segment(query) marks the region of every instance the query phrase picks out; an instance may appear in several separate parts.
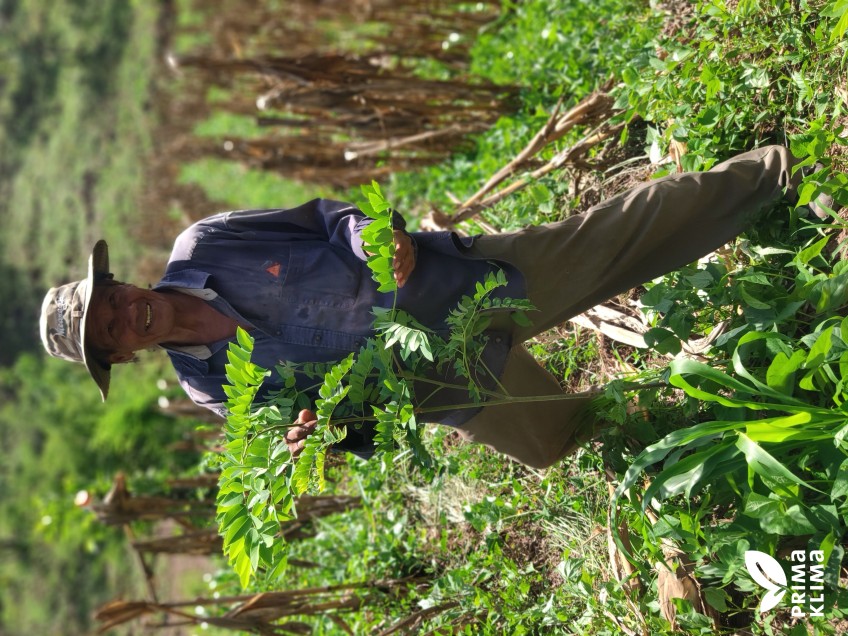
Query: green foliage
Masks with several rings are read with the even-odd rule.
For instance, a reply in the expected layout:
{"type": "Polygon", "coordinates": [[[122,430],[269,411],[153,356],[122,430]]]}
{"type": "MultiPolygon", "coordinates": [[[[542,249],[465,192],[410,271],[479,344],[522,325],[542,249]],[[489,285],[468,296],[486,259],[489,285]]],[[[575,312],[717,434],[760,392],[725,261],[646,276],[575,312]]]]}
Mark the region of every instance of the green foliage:
{"type": "MultiPolygon", "coordinates": [[[[827,571],[836,571],[844,553],[838,541],[846,532],[841,468],[846,462],[845,387],[848,324],[841,314],[848,299],[845,282],[846,266],[816,226],[804,225],[801,231],[789,235],[794,219],[768,217],[752,237],[769,240],[769,248],[744,242],[736,264],[715,262],[681,269],[653,285],[641,299],[648,313],[675,348],[694,335],[704,336],[723,321],[726,331],[714,340],[708,364],[678,358],[666,370],[667,381],[688,396],[682,404],[698,422],[673,431],[635,455],[615,494],[624,515],[644,528],[638,550],[654,559],[660,539],[672,539],[694,558],[703,581],[724,588],[732,583],[745,590],[744,550],[724,550],[720,547],[744,535],[751,549],[774,550],[789,541],[803,540],[809,548],[825,550],[827,571]],[[659,524],[646,523],[646,510],[662,517],[659,524]],[[720,524],[710,514],[718,507],[726,512],[720,524]],[[651,480],[644,486],[646,472],[651,480]]],[[[833,573],[826,579],[828,609],[839,592],[833,573]]],[[[813,139],[806,138],[798,152],[822,156],[813,139]]]]}
{"type": "MultiPolygon", "coordinates": [[[[645,566],[663,558],[658,549],[662,539],[672,539],[694,558],[711,602],[724,611],[739,611],[739,590],[750,598],[740,608],[750,608],[759,589],[744,576],[743,551],[750,548],[773,552],[793,542],[827,550],[831,608],[845,527],[841,469],[844,464],[844,350],[842,316],[846,302],[845,264],[833,253],[836,233],[803,222],[800,208],[823,192],[846,204],[843,74],[848,4],[841,2],[717,2],[678,3],[665,29],[641,28],[657,17],[635,10],[611,16],[606,3],[593,3],[592,27],[580,11],[584,3],[521,3],[496,31],[479,40],[480,68],[492,68],[502,82],[577,66],[584,50],[592,54],[582,67],[595,70],[607,60],[617,83],[613,90],[625,121],[637,116],[648,123],[645,152],[655,162],[666,156],[672,140],[686,144],[682,168],[699,171],[755,144],[787,143],[806,172],[795,211],[779,208],[758,223],[732,254],[674,272],[649,285],[641,300],[652,326],[646,337],[654,352],[676,354],[685,341],[713,335],[712,347],[704,354],[708,363],[674,362],[664,377],[682,392],[643,390],[638,398],[654,415],[650,422],[626,415],[627,393],[611,387],[605,418],[626,423],[608,435],[603,457],[626,475],[618,495],[628,494],[633,503],[620,499],[621,513],[635,533],[633,555],[645,566]],[[615,29],[623,16],[634,26],[616,38],[599,37],[573,54],[565,50],[572,40],[615,29]],[[570,20],[545,22],[560,11],[569,12],[570,20]],[[661,519],[654,525],[646,513],[649,508],[661,519]]],[[[524,114],[502,122],[481,138],[475,152],[431,171],[425,178],[401,177],[394,181],[398,189],[449,206],[445,192],[468,194],[543,123],[524,114]]],[[[541,184],[549,196],[519,196],[486,213],[489,221],[507,229],[530,222],[551,220],[551,203],[562,215],[570,202],[562,196],[562,184],[541,184]]],[[[605,74],[577,71],[565,84],[579,87],[577,98],[605,74]]],[[[682,625],[693,633],[713,632],[690,613],[682,625]]],[[[526,103],[551,103],[543,89],[531,85],[526,103]]],[[[772,633],[772,618],[752,625],[755,633],[772,633]]],[[[815,620],[816,633],[829,633],[833,627],[815,620]]],[[[655,174],[659,176],[674,168],[670,163],[655,174]]],[[[836,621],[839,609],[828,610],[836,621]]]]}
{"type": "Polygon", "coordinates": [[[585,94],[603,84],[618,64],[649,38],[656,21],[641,3],[628,0],[596,0],[592,2],[547,2],[533,1],[511,4],[506,7],[500,26],[482,33],[475,44],[472,67],[475,73],[499,83],[526,86],[533,105],[532,87],[541,92],[561,89],[568,94],[585,94]]]}
{"type": "Polygon", "coordinates": [[[267,371],[249,362],[254,340],[245,331],[238,329],[238,342],[231,345],[228,353],[230,362],[226,368],[229,384],[225,389],[229,398],[226,404],[229,413],[225,427],[226,445],[221,457],[221,473],[217,498],[217,520],[224,539],[224,551],[244,586],[261,565],[285,563],[285,543],[274,541],[281,522],[294,517],[292,496],[286,490],[294,472],[290,453],[282,435],[273,434],[281,422],[290,422],[293,401],[279,400],[262,408],[267,425],[257,423],[251,411],[255,396],[267,371]],[[280,465],[279,470],[268,471],[272,461],[280,465]]]}
{"type": "Polygon", "coordinates": [[[379,284],[378,291],[385,292],[394,291],[398,288],[394,278],[394,272],[392,261],[394,254],[392,211],[379,186],[375,181],[370,186],[362,185],[362,192],[366,199],[362,206],[362,211],[373,220],[362,232],[363,249],[370,254],[367,262],[373,278],[379,284]]]}
{"type": "MultiPolygon", "coordinates": [[[[250,362],[254,339],[246,332],[238,329],[238,342],[230,345],[227,375],[230,384],[226,386],[228,415],[226,427],[227,443],[220,460],[221,474],[217,504],[219,529],[224,538],[224,550],[244,586],[263,568],[270,579],[279,576],[286,564],[287,545],[278,535],[281,522],[296,518],[296,498],[305,493],[321,493],[325,487],[325,458],[330,447],[343,439],[347,429],[334,419],[336,409],[345,398],[349,398],[350,408],[362,413],[370,401],[377,420],[377,446],[379,451],[392,452],[394,444],[394,430],[414,423],[409,402],[399,405],[395,399],[383,408],[373,405],[386,400],[369,400],[375,384],[366,380],[381,357],[376,353],[373,340],[368,342],[356,358],[352,355],[329,368],[320,384],[315,409],[317,420],[314,432],[308,437],[298,458],[294,460],[285,440],[285,432],[293,426],[293,406],[301,400],[292,367],[279,368],[285,379],[285,388],[278,391],[258,408],[253,408],[256,396],[268,372],[250,362]]],[[[401,398],[409,394],[400,385],[397,389],[401,398]]],[[[385,377],[383,382],[398,381],[392,377],[385,377]]]]}
{"type": "MultiPolygon", "coordinates": [[[[296,517],[296,498],[304,494],[317,494],[324,491],[326,454],[346,436],[347,426],[360,426],[365,419],[373,421],[375,451],[386,470],[399,449],[408,449],[418,468],[432,474],[433,461],[423,442],[416,414],[429,410],[418,407],[413,386],[416,381],[442,388],[467,388],[471,407],[483,399],[478,368],[486,339],[484,332],[494,311],[509,311],[516,322],[527,323],[524,312],[533,308],[528,301],[490,297],[497,288],[507,286],[505,275],[499,270],[477,284],[473,297],[464,297],[446,319],[451,331],[445,340],[401,310],[375,308],[375,338],[367,340],[357,353],[328,366],[285,364],[276,368],[284,386],[256,407],[257,395],[269,372],[250,362],[254,339],[239,327],[237,343],[230,343],[226,368],[228,384],[224,386],[227,399],[226,446],[220,460],[221,473],[217,503],[217,517],[225,553],[244,587],[261,570],[274,579],[286,568],[287,543],[279,537],[280,523],[296,517]],[[297,374],[313,379],[324,371],[315,401],[316,425],[296,460],[286,445],[285,432],[293,426],[293,407],[315,392],[298,389],[297,374]],[[449,384],[432,378],[441,376],[436,371],[449,365],[468,385],[449,384]]],[[[373,220],[362,232],[364,250],[373,254],[366,261],[380,290],[397,292],[392,261],[394,246],[391,209],[376,182],[362,189],[368,200],[363,209],[373,220]]]]}
{"type": "MultiPolygon", "coordinates": [[[[558,97],[564,96],[563,109],[567,110],[629,65],[661,28],[662,14],[651,10],[648,3],[637,0],[527,0],[503,4],[501,20],[481,31],[472,48],[472,70],[477,77],[500,84],[521,86],[519,112],[500,118],[494,126],[477,137],[474,146],[443,163],[407,174],[394,175],[390,187],[399,209],[419,209],[424,214],[433,206],[447,210],[452,209],[456,198],[463,199],[475,192],[487,179],[505,164],[505,158],[515,157],[547,120],[558,97]]],[[[552,176],[539,180],[533,185],[501,202],[483,214],[486,219],[505,230],[518,229],[528,224],[560,220],[576,204],[569,192],[568,180],[552,176]]],[[[562,139],[561,147],[577,142],[583,133],[577,129],[562,139]]],[[[550,158],[555,150],[551,149],[542,158],[550,158]]]]}
{"type": "Polygon", "coordinates": [[[481,360],[485,339],[478,338],[491,323],[493,310],[510,310],[510,316],[518,324],[525,325],[530,324],[524,312],[534,309],[528,300],[491,298],[491,294],[499,287],[506,286],[507,282],[503,271],[499,270],[493,275],[489,274],[483,282],[478,282],[473,297],[463,297],[456,309],[451,310],[446,320],[451,329],[450,336],[444,347],[444,352],[439,355],[441,359],[453,361],[453,367],[457,375],[468,380],[468,391],[475,401],[480,401],[481,397],[480,388],[476,381],[474,369],[483,366],[481,360]]]}
{"type": "Polygon", "coordinates": [[[831,43],[842,39],[848,29],[848,2],[845,0],[831,0],[821,11],[821,15],[835,19],[836,23],[830,34],[829,41],[831,43]]]}
{"type": "Polygon", "coordinates": [[[234,209],[259,209],[271,207],[284,207],[298,201],[304,201],[327,195],[326,189],[309,186],[282,179],[265,171],[247,168],[234,162],[211,158],[201,159],[181,165],[179,182],[183,184],[193,184],[201,186],[209,197],[216,201],[220,201],[234,209]]]}
{"type": "Polygon", "coordinates": [[[840,3],[831,3],[827,11],[817,12],[813,2],[740,3],[736,8],[722,2],[695,2],[691,21],[671,36],[659,36],[631,59],[621,72],[616,106],[624,109],[625,121],[637,115],[652,123],[649,152],[654,159],[663,156],[671,139],[688,144],[682,163],[685,170],[708,169],[721,158],[749,147],[753,141],[768,135],[785,142],[787,134],[803,134],[825,119],[831,128],[844,107],[826,87],[838,76],[845,47],[837,33],[842,29],[834,19],[845,11],[840,3]]]}
{"type": "Polygon", "coordinates": [[[81,273],[68,263],[84,265],[79,256],[92,229],[107,236],[116,249],[113,264],[116,272],[130,272],[139,256],[137,242],[128,241],[128,222],[138,223],[138,199],[143,190],[141,163],[150,146],[150,76],[155,64],[157,6],[152,3],[133,3],[117,0],[96,3],[61,0],[54,3],[22,2],[0,33],[4,86],[0,100],[0,145],[3,149],[0,176],[0,212],[6,225],[16,229],[2,241],[3,261],[15,264],[38,264],[31,283],[43,288],[81,273]]]}
{"type": "Polygon", "coordinates": [[[13,366],[0,368],[0,391],[4,397],[0,412],[0,436],[6,449],[0,468],[0,552],[0,582],[5,592],[0,614],[0,632],[11,634],[46,633],[84,634],[90,630],[92,613],[98,605],[113,599],[115,593],[130,596],[142,592],[141,579],[127,575],[125,535],[119,529],[104,527],[90,511],[73,506],[74,494],[83,488],[102,498],[118,470],[133,475],[143,471],[164,470],[173,476],[187,470],[198,462],[197,454],[163,452],[163,448],[178,443],[193,429],[193,422],[177,421],[161,413],[156,404],[161,392],[155,383],[169,368],[148,362],[114,370],[113,389],[135,383],[133,391],[114,390],[107,405],[102,404],[99,393],[82,365],[27,354],[19,357],[13,366]]]}

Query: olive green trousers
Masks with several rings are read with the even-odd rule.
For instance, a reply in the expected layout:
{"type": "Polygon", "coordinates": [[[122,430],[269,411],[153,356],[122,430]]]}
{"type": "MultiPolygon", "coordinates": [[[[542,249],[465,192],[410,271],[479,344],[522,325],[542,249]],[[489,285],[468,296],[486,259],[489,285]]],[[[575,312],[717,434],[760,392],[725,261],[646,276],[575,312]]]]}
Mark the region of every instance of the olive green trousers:
{"type": "MultiPolygon", "coordinates": [[[[739,235],[761,210],[795,188],[801,176],[791,176],[791,168],[797,162],[784,146],[768,146],[736,156],[706,172],[675,174],[641,185],[561,222],[529,227],[519,232],[479,237],[472,248],[479,257],[512,263],[525,275],[528,299],[539,309],[527,315],[533,322],[532,327],[511,326],[514,342],[500,380],[512,396],[563,395],[558,381],[535,361],[521,343],[614,296],[703,257],[739,235]]],[[[459,430],[466,439],[487,445],[529,466],[546,468],[574,450],[594,433],[594,421],[587,409],[588,395],[575,399],[486,406],[459,430]]]]}

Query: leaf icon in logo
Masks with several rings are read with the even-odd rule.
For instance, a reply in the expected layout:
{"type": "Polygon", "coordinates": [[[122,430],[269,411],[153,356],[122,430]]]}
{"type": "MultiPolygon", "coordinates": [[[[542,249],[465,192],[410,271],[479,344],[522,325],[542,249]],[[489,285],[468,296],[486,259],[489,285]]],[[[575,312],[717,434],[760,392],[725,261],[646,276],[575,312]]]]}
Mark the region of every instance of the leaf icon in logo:
{"type": "Polygon", "coordinates": [[[780,601],[786,592],[787,581],[785,572],[777,560],[765,553],[754,550],[747,550],[745,554],[745,565],[749,573],[756,583],[768,590],[767,594],[762,598],[759,608],[759,612],[765,612],[775,607],[780,601]]]}

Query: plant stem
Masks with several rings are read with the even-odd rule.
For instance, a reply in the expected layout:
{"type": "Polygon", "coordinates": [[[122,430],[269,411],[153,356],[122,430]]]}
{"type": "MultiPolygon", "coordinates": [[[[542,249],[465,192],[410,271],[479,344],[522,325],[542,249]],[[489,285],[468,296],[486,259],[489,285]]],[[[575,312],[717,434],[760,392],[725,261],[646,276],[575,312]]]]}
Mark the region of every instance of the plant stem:
{"type": "MultiPolygon", "coordinates": [[[[415,375],[411,373],[400,372],[398,375],[403,379],[415,382],[420,382],[434,385],[443,388],[458,390],[467,390],[468,389],[467,385],[452,384],[429,378],[415,375]]],[[[477,387],[481,393],[495,397],[503,397],[507,393],[500,393],[477,387]]]]}
{"type": "MultiPolygon", "coordinates": [[[[579,393],[527,396],[506,396],[502,395],[498,398],[478,403],[471,402],[450,405],[414,408],[414,413],[419,414],[452,410],[460,410],[500,405],[552,401],[574,400],[601,395],[596,391],[586,391],[579,393]]],[[[628,387],[628,390],[662,388],[667,386],[664,382],[640,384],[633,387],[628,387]]],[[[334,421],[333,424],[337,425],[368,420],[377,420],[370,416],[369,418],[344,418],[334,421]]]]}
{"type": "Polygon", "coordinates": [[[482,359],[482,357],[478,360],[478,364],[488,373],[490,377],[494,379],[502,393],[509,396],[509,393],[500,381],[499,379],[491,370],[482,359]]]}

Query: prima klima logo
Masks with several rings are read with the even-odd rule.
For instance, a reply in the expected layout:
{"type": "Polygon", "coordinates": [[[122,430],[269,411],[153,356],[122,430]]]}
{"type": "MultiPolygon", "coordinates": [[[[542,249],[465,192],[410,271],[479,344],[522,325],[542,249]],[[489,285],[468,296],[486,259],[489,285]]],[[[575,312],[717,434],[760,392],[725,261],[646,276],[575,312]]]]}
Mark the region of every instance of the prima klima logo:
{"type": "Polygon", "coordinates": [[[787,580],[786,572],[777,560],[768,554],[754,550],[745,551],[745,568],[756,583],[767,590],[759,605],[759,612],[766,612],[777,606],[788,593],[792,605],[790,614],[794,617],[824,617],[824,553],[820,550],[809,551],[795,550],[790,555],[792,575],[791,580],[787,580]]]}

